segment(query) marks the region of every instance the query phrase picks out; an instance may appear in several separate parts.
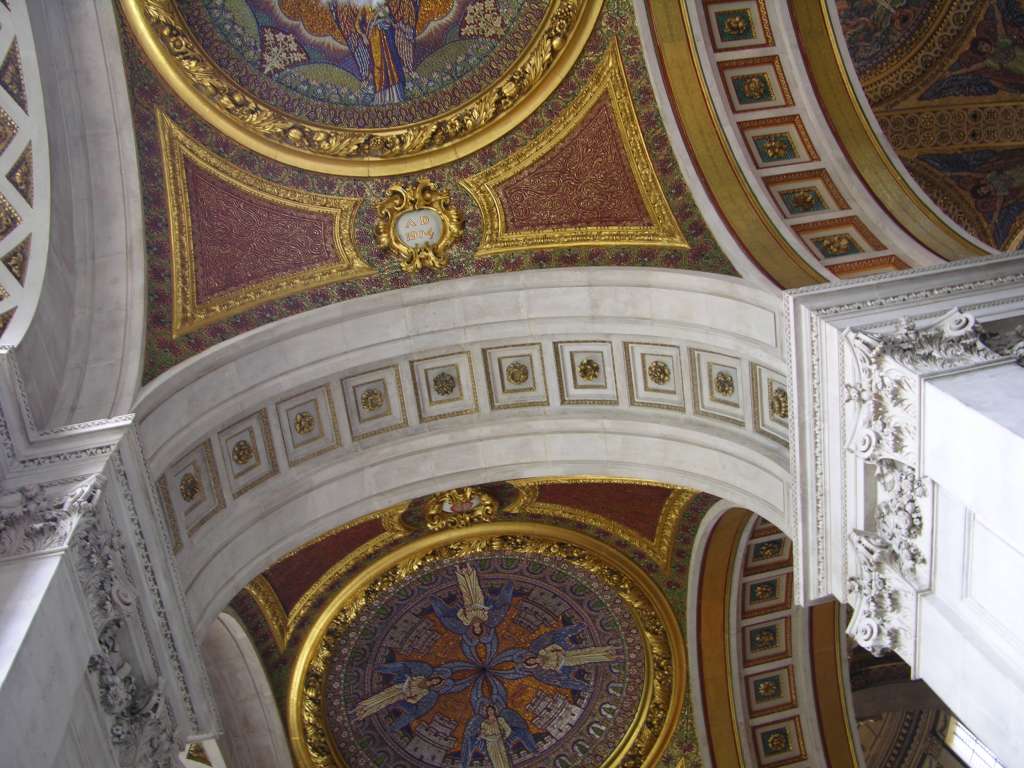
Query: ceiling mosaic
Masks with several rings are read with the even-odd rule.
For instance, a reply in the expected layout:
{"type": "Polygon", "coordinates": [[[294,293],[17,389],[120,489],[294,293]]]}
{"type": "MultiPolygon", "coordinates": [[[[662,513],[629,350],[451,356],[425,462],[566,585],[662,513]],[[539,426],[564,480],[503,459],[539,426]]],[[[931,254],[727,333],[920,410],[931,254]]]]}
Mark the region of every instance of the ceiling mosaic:
{"type": "Polygon", "coordinates": [[[882,128],[906,167],[929,196],[955,221],[984,242],[1006,251],[1020,246],[1024,235],[1024,7],[1014,0],[907,0],[899,4],[875,0],[838,0],[838,8],[849,51],[866,94],[882,128]]]}
{"type": "Polygon", "coordinates": [[[718,499],[687,489],[649,483],[593,479],[512,481],[446,492],[388,509],[329,533],[277,562],[233,600],[231,606],[255,639],[287,723],[299,765],[354,768],[384,764],[417,767],[654,765],[700,762],[686,681],[682,629],[685,625],[686,579],[695,532],[705,512],[718,499]]]}
{"type": "MultiPolygon", "coordinates": [[[[122,38],[139,152],[146,233],[148,289],[148,325],[144,382],[219,342],[277,319],[342,300],[449,278],[535,268],[581,266],[651,266],[737,274],[707,229],[683,181],[658,113],[628,0],[584,3],[474,0],[390,0],[370,3],[291,0],[125,0],[122,38]],[[441,217],[420,201],[416,229],[382,232],[380,205],[398,190],[432,189],[449,201],[444,220],[456,225],[445,253],[422,258],[387,247],[406,236],[432,247],[441,217]],[[278,146],[254,140],[250,128],[273,112],[301,132],[318,121],[359,135],[362,149],[324,154],[289,144],[288,129],[278,146]],[[431,133],[425,144],[389,144],[382,138],[426,125],[477,125],[449,113],[475,109],[483,127],[458,146],[464,135],[431,133]],[[184,87],[183,70],[218,73],[219,81],[184,87]]],[[[396,209],[389,221],[410,223],[396,209]]]]}

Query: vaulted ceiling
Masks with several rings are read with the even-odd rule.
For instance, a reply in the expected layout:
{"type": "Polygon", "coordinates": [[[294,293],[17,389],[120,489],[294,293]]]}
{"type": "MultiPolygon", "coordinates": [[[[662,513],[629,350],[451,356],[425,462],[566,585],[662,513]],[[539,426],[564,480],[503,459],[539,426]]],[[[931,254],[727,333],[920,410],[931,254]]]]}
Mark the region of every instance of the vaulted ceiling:
{"type": "Polygon", "coordinates": [[[1024,204],[1018,180],[1021,10],[1009,0],[886,3],[874,0],[841,0],[833,22],[826,7],[704,0],[683,11],[654,3],[638,21],[632,2],[445,0],[340,1],[284,0],[123,0],[122,36],[139,154],[146,232],[148,297],[145,382],[219,342],[278,319],[351,298],[462,276],[554,267],[645,266],[738,275],[751,263],[782,287],[978,254],[1019,243],[1024,204]],[[433,265],[404,265],[378,231],[378,207],[395,184],[411,190],[421,177],[449,196],[454,238],[446,258],[433,265]],[[869,125],[853,127],[862,109],[870,109],[900,158],[894,162],[869,125]],[[833,51],[803,41],[842,32],[856,72],[845,72],[841,38],[833,51]],[[840,89],[844,77],[859,78],[869,105],[840,89]],[[784,38],[804,48],[807,72],[781,47],[784,38]]]}

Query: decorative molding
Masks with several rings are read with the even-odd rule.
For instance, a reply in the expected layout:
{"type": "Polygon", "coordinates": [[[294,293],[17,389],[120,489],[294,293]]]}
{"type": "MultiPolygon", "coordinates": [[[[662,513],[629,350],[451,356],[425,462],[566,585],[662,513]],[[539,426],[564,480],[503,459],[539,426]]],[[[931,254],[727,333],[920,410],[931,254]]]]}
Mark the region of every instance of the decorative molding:
{"type": "Polygon", "coordinates": [[[77,510],[82,523],[76,532],[73,547],[75,570],[87,601],[90,617],[97,635],[99,650],[90,656],[87,669],[94,674],[99,704],[110,719],[108,735],[122,767],[171,768],[177,753],[170,710],[166,708],[161,678],[153,686],[144,682],[142,674],[130,659],[128,650],[122,646],[122,635],[127,633],[127,623],[141,620],[136,613],[137,595],[122,565],[125,547],[116,528],[102,525],[95,510],[105,478],[98,474],[74,490],[64,502],[64,508],[77,510]]]}
{"type": "Polygon", "coordinates": [[[908,612],[917,592],[928,588],[931,579],[927,571],[931,558],[931,527],[930,482],[919,474],[920,402],[922,379],[929,375],[997,361],[1004,357],[986,344],[991,336],[971,315],[954,308],[934,320],[923,323],[904,318],[893,333],[881,334],[847,330],[843,335],[854,356],[859,382],[847,385],[846,403],[856,408],[854,433],[847,449],[863,461],[876,467],[876,503],[869,524],[873,531],[853,530],[849,535],[860,574],[849,579],[848,590],[855,613],[847,632],[876,656],[892,650],[907,652],[913,648],[914,623],[906,616],[898,622],[894,614],[908,612]]]}
{"type": "Polygon", "coordinates": [[[413,185],[405,186],[396,184],[389,187],[383,200],[377,202],[378,221],[374,229],[378,245],[390,251],[398,258],[403,271],[413,273],[425,268],[439,271],[448,265],[448,250],[463,231],[463,219],[458,210],[452,206],[449,192],[436,186],[429,179],[421,178],[413,185]]]}

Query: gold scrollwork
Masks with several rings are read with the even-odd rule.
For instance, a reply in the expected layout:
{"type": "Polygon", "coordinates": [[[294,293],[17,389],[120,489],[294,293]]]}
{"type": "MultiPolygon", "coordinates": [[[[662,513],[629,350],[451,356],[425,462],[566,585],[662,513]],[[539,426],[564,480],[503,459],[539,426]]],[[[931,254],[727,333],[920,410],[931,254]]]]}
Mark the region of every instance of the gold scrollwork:
{"type": "MultiPolygon", "coordinates": [[[[448,191],[440,189],[427,179],[419,179],[415,186],[392,185],[387,191],[386,197],[376,205],[379,217],[375,230],[378,245],[394,252],[399,258],[403,271],[415,272],[423,268],[439,270],[448,265],[447,251],[453,242],[463,231],[462,217],[452,205],[448,191]],[[440,222],[440,233],[430,232],[430,237],[423,239],[422,244],[411,245],[399,229],[404,214],[413,214],[418,211],[432,212],[440,222]]],[[[412,222],[424,233],[435,224],[429,214],[425,214],[427,220],[423,222],[412,222]]]]}
{"type": "Polygon", "coordinates": [[[244,146],[288,164],[323,173],[378,176],[420,170],[449,162],[487,145],[520,123],[545,100],[569,71],[582,50],[600,14],[602,0],[552,0],[533,38],[515,63],[490,86],[470,100],[434,118],[394,128],[363,130],[306,122],[266,104],[227,77],[195,40],[174,0],[120,0],[130,27],[152,64],[180,98],[207,121],[244,146]]]}
{"type": "Polygon", "coordinates": [[[425,513],[425,525],[431,532],[451,528],[466,527],[477,523],[493,521],[499,506],[492,496],[477,488],[466,487],[435,495],[428,500],[425,513]]]}
{"type": "Polygon", "coordinates": [[[300,768],[339,768],[324,717],[323,683],[335,644],[361,612],[369,609],[390,591],[425,567],[481,553],[506,551],[552,558],[566,562],[600,578],[629,606],[640,630],[644,649],[646,673],[639,709],[624,739],[601,767],[624,765],[646,768],[656,765],[673,734],[683,708],[686,676],[686,652],[680,627],[665,596],[640,567],[616,549],[577,532],[538,523],[488,523],[466,529],[451,529],[427,536],[386,556],[345,585],[321,612],[301,648],[292,671],[287,704],[288,731],[296,763],[300,768]]]}

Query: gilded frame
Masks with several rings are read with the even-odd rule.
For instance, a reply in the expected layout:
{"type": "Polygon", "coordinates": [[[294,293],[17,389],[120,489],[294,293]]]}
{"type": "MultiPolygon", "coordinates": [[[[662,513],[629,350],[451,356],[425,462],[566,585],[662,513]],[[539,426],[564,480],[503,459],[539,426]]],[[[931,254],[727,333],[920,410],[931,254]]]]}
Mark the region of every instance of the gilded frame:
{"type": "Polygon", "coordinates": [[[209,151],[178,128],[165,113],[157,109],[157,117],[169,218],[172,277],[172,337],[176,338],[271,300],[334,282],[354,279],[374,274],[375,270],[360,258],[354,247],[354,230],[356,214],[361,201],[357,198],[327,196],[277,185],[250,174],[209,151]],[[189,199],[184,164],[186,158],[195,163],[205,172],[249,195],[280,206],[330,215],[333,219],[333,244],[337,260],[296,272],[279,275],[220,293],[201,303],[197,301],[196,271],[189,199]]]}
{"type": "Polygon", "coordinates": [[[630,606],[644,637],[645,667],[652,672],[647,678],[640,708],[626,736],[601,768],[624,764],[648,767],[655,765],[668,745],[678,723],[685,702],[686,654],[682,632],[665,596],[640,567],[621,552],[578,532],[540,523],[500,522],[443,531],[420,539],[380,559],[342,587],[317,618],[296,657],[291,673],[286,708],[289,742],[299,768],[340,768],[345,765],[335,753],[322,716],[322,688],[331,642],[375,597],[422,567],[444,559],[503,549],[564,557],[606,581],[630,606]]]}
{"type": "Polygon", "coordinates": [[[544,102],[571,69],[590,36],[602,9],[603,0],[552,0],[533,39],[517,60],[491,86],[474,98],[435,118],[391,129],[359,130],[305,122],[262,102],[225,75],[198,44],[188,29],[174,0],[120,0],[128,25],[154,68],[178,96],[201,117],[230,138],[255,151],[283,163],[322,173],[357,176],[377,176],[414,172],[456,160],[491,143],[515,127],[544,102]]]}
{"type": "MultiPolygon", "coordinates": [[[[617,41],[613,38],[596,71],[581,93],[539,136],[509,157],[461,182],[480,208],[483,222],[481,240],[476,254],[477,258],[518,250],[597,246],[636,246],[690,248],[671,210],[649,156],[633,105],[617,41]],[[498,190],[501,184],[527,169],[562,142],[605,95],[610,100],[618,132],[636,185],[651,223],[645,226],[570,226],[538,230],[508,231],[505,213],[498,190]]],[[[615,200],[608,200],[608,206],[615,206],[615,200]]]]}
{"type": "Polygon", "coordinates": [[[385,198],[377,203],[378,221],[375,227],[375,234],[378,245],[388,250],[399,259],[403,271],[413,273],[425,268],[436,270],[444,269],[448,263],[448,250],[463,231],[462,214],[451,204],[450,193],[440,188],[425,178],[420,178],[415,185],[405,186],[397,184],[388,187],[385,198]],[[437,244],[411,247],[404,242],[398,232],[398,223],[403,214],[410,213],[419,210],[429,210],[438,216],[442,229],[437,244]]]}

